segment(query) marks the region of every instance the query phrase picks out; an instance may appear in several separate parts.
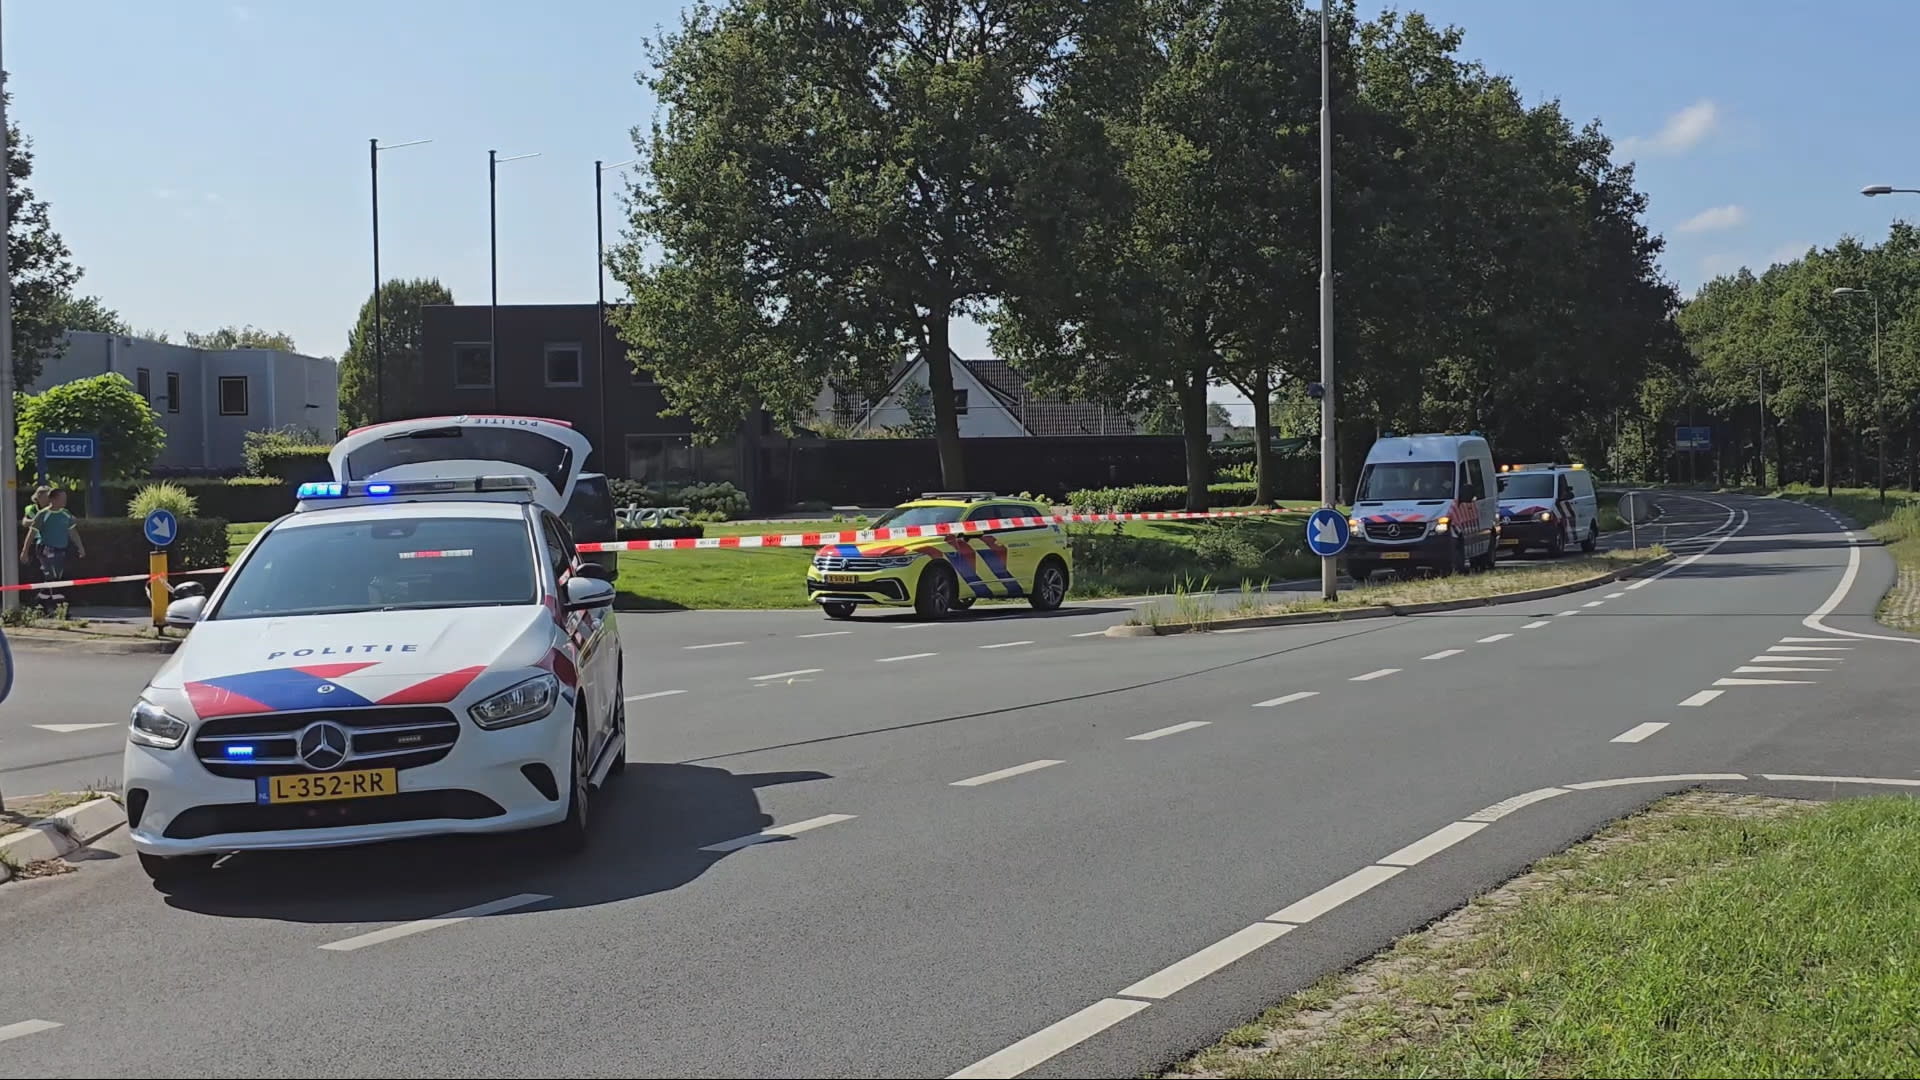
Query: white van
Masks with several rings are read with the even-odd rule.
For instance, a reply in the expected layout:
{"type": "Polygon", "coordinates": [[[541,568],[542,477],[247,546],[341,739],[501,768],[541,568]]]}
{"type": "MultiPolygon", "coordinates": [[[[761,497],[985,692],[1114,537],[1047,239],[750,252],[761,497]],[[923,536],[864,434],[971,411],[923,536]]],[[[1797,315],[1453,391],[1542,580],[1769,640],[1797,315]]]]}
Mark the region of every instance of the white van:
{"type": "Polygon", "coordinates": [[[1350,524],[1351,538],[1345,554],[1350,575],[1361,581],[1382,569],[1408,571],[1421,566],[1443,574],[1492,568],[1498,535],[1495,469],[1489,444],[1482,435],[1425,434],[1380,437],[1369,451],[1357,485],[1350,524]]]}
{"type": "Polygon", "coordinates": [[[1556,558],[1564,553],[1569,545],[1577,543],[1585,553],[1596,551],[1599,539],[1597,494],[1590,474],[1582,464],[1537,463],[1502,466],[1499,478],[1499,507],[1502,549],[1517,553],[1538,547],[1556,558]]]}

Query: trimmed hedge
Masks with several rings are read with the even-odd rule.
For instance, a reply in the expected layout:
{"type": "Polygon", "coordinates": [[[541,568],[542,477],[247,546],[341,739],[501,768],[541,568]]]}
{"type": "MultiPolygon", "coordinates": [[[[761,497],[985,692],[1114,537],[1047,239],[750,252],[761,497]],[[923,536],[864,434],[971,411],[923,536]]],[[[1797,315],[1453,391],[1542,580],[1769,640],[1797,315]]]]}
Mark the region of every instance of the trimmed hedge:
{"type": "MultiPolygon", "coordinates": [[[[272,521],[294,509],[296,485],[277,477],[239,477],[227,479],[186,477],[171,481],[186,489],[196,500],[199,513],[204,517],[243,522],[272,521]]],[[[110,482],[104,486],[103,511],[112,516],[126,516],[133,497],[146,483],[110,482]]],[[[85,506],[84,495],[71,500],[74,505],[85,506]]]]}
{"type": "MultiPolygon", "coordinates": [[[[1074,513],[1134,513],[1184,510],[1186,505],[1187,489],[1184,485],[1137,485],[1124,487],[1088,489],[1068,493],[1068,503],[1074,513]]],[[[1231,482],[1210,485],[1208,489],[1209,507],[1250,507],[1255,502],[1256,484],[1249,482],[1231,482]]]]}
{"type": "Polygon", "coordinates": [[[324,445],[303,445],[263,449],[256,455],[258,462],[256,476],[267,478],[278,478],[293,486],[306,482],[331,480],[333,476],[327,458],[333,447],[324,445]]]}
{"type": "MultiPolygon", "coordinates": [[[[84,518],[75,524],[87,556],[67,563],[70,577],[114,576],[148,572],[150,546],[145,539],[142,522],[123,517],[107,518],[84,518]]],[[[168,547],[170,570],[212,569],[226,565],[228,552],[227,523],[224,519],[200,517],[181,520],[176,540],[168,547]]],[[[79,587],[65,590],[71,606],[115,605],[145,605],[144,582],[131,582],[79,587]]],[[[196,576],[210,588],[219,579],[214,575],[196,576]]],[[[29,581],[36,575],[30,572],[22,577],[29,581]]]]}

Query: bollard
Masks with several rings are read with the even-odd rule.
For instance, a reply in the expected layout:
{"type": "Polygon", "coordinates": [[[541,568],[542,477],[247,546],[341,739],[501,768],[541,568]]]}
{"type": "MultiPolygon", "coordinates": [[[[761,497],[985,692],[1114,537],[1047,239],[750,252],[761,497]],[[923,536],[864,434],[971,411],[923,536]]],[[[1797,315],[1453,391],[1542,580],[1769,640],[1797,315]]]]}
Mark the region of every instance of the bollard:
{"type": "Polygon", "coordinates": [[[150,554],[150,577],[148,590],[150,598],[150,612],[156,631],[166,626],[166,614],[170,596],[170,589],[167,582],[168,566],[168,555],[164,549],[155,549],[150,554]]]}

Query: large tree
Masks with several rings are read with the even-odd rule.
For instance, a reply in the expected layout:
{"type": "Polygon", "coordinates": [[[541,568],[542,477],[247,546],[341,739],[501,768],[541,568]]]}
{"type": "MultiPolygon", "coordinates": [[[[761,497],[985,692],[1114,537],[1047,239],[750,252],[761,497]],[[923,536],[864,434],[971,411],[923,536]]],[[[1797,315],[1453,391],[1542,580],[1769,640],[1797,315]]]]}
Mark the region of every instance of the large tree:
{"type": "Polygon", "coordinates": [[[131,327],[98,296],[77,297],[70,294],[62,298],[52,319],[62,330],[99,332],[125,336],[132,334],[131,327]]]}
{"type": "Polygon", "coordinates": [[[436,279],[393,279],[383,284],[380,291],[384,395],[376,394],[374,297],[370,296],[361,308],[346,349],[339,362],[339,394],[341,423],[349,428],[388,418],[410,415],[423,390],[423,324],[421,308],[426,305],[452,305],[452,293],[436,279]]]}
{"type": "Polygon", "coordinates": [[[190,347],[212,350],[253,349],[266,349],[290,352],[298,352],[293,337],[283,332],[269,331],[249,325],[239,327],[228,325],[203,333],[188,331],[185,335],[185,343],[190,347]]]}
{"type": "MultiPolygon", "coordinates": [[[[16,459],[20,477],[32,477],[37,464],[38,440],[42,433],[86,433],[96,436],[104,479],[131,479],[145,476],[164,447],[166,435],[151,405],[123,375],[112,372],[55,386],[35,395],[17,394],[16,459]]],[[[87,461],[50,461],[55,481],[69,484],[87,479],[90,466],[87,461]]]]}
{"type": "Polygon", "coordinates": [[[1004,243],[1013,230],[1015,194],[1030,170],[1038,136],[1037,109],[1055,76],[1085,0],[734,0],[719,7],[698,6],[654,46],[655,70],[643,80],[665,108],[664,118],[635,138],[649,168],[634,188],[632,231],[611,261],[636,300],[622,318],[622,333],[649,360],[670,402],[712,434],[738,423],[738,407],[764,404],[792,424],[829,381],[873,391],[902,353],[925,357],[944,484],[964,484],[949,348],[950,319],[977,312],[1002,291],[1004,243]]]}
{"type": "MultiPolygon", "coordinates": [[[[36,198],[28,183],[33,169],[32,143],[11,119],[7,125],[8,161],[6,194],[9,225],[6,239],[12,310],[12,367],[16,387],[31,386],[38,376],[44,359],[59,346],[62,330],[61,313],[81,272],[71,260],[68,247],[52,226],[46,201],[36,198]]],[[[6,75],[0,71],[0,84],[6,75]]]]}

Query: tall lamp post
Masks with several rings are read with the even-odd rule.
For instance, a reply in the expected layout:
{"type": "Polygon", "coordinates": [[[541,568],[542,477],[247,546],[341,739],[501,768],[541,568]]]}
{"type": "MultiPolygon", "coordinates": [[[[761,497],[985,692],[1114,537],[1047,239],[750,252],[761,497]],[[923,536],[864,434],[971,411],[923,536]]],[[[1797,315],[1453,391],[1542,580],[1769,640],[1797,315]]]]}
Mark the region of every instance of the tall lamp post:
{"type": "Polygon", "coordinates": [[[373,420],[378,421],[384,419],[384,334],[379,257],[378,155],[381,151],[427,144],[432,139],[421,139],[382,145],[377,138],[369,138],[369,145],[373,266],[374,332],[374,356],[375,406],[373,420]]]}
{"type": "Polygon", "coordinates": [[[1880,355],[1880,313],[1877,294],[1867,290],[1849,287],[1836,287],[1830,293],[1837,298],[1865,295],[1872,301],[1874,315],[1875,404],[1878,450],[1878,478],[1879,500],[1883,507],[1886,502],[1886,438],[1884,411],[1884,386],[1880,355]]]}
{"type": "MultiPolygon", "coordinates": [[[[0,549],[0,584],[11,586],[21,584],[21,564],[16,555],[23,539],[18,535],[19,515],[16,501],[16,438],[13,406],[12,311],[7,245],[0,241],[0,496],[0,549]]],[[[10,132],[5,123],[4,95],[0,92],[0,176],[10,175],[10,132]]],[[[10,235],[10,200],[0,197],[0,238],[10,235]]],[[[19,607],[18,590],[0,590],[0,610],[13,611],[19,607]]],[[[5,72],[0,69],[0,89],[4,86],[5,72]]]]}
{"type": "MultiPolygon", "coordinates": [[[[606,370],[604,358],[605,330],[605,277],[603,203],[603,178],[605,174],[623,169],[636,163],[637,159],[630,159],[610,165],[600,160],[594,161],[597,289],[595,336],[595,362],[599,381],[600,411],[600,435],[603,442],[610,439],[607,398],[606,370]]],[[[608,468],[613,449],[609,445],[603,452],[603,460],[599,463],[603,471],[608,468]]]]}
{"type": "Polygon", "coordinates": [[[494,371],[493,392],[494,409],[499,409],[499,385],[501,373],[497,355],[497,312],[498,300],[497,277],[497,164],[539,157],[538,153],[521,154],[503,158],[497,156],[497,151],[490,149],[488,153],[490,253],[489,359],[494,371]]]}
{"type": "MultiPolygon", "coordinates": [[[[1332,194],[1331,37],[1327,0],[1320,0],[1320,30],[1321,105],[1320,116],[1320,218],[1321,247],[1320,288],[1321,482],[1323,507],[1332,508],[1336,497],[1336,402],[1333,345],[1332,194]]],[[[1335,599],[1338,591],[1338,559],[1329,557],[1322,560],[1321,584],[1324,599],[1335,599]]]]}

